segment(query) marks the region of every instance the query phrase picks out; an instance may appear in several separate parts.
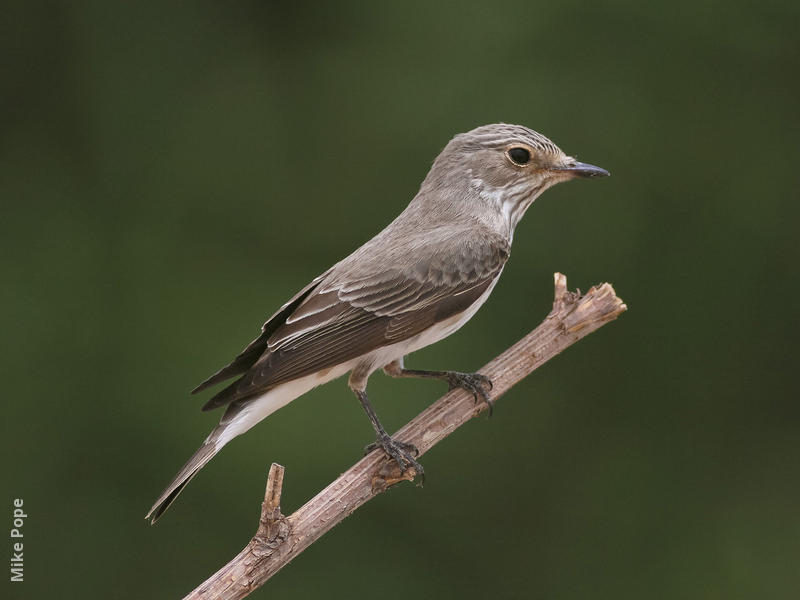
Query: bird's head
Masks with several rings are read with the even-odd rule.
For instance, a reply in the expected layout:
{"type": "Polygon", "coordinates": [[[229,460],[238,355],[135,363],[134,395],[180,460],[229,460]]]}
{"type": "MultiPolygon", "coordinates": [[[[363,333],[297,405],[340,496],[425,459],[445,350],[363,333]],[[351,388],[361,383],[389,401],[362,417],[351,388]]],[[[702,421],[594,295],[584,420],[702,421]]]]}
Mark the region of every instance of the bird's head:
{"type": "Polygon", "coordinates": [[[546,189],[560,182],[576,178],[588,178],[608,176],[608,171],[596,166],[580,162],[569,156],[545,136],[523,126],[504,124],[492,124],[479,127],[454,137],[436,159],[424,184],[431,190],[459,190],[463,197],[476,198],[480,203],[498,211],[508,222],[512,231],[532,202],[546,189]]]}

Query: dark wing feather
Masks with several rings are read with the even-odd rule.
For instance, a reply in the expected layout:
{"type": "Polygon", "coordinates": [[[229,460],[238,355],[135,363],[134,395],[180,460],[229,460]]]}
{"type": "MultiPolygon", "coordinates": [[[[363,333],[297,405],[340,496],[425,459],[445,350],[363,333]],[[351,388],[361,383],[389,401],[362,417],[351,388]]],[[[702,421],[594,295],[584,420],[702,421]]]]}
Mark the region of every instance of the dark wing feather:
{"type": "Polygon", "coordinates": [[[247,372],[268,349],[268,340],[275,330],[285,323],[286,318],[315,290],[327,273],[327,272],[313,280],[284,305],[263,324],[261,334],[246,347],[232,362],[221,369],[193,389],[191,393],[195,394],[216,384],[237,375],[247,372]]]}
{"type": "Polygon", "coordinates": [[[354,282],[323,281],[267,338],[267,350],[252,366],[245,375],[212,398],[203,408],[207,410],[260,394],[275,386],[343,363],[382,347],[413,337],[433,325],[466,310],[480,297],[499,274],[508,256],[508,246],[494,239],[477,246],[465,247],[457,257],[448,257],[449,265],[441,264],[433,259],[421,259],[410,275],[408,270],[387,269],[354,282]]]}

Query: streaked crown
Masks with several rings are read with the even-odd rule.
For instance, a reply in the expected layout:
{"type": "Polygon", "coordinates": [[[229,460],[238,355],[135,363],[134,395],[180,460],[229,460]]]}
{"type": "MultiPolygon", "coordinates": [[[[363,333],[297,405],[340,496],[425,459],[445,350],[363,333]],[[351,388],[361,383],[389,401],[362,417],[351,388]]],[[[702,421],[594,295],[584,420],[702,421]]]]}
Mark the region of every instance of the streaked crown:
{"type": "Polygon", "coordinates": [[[542,152],[556,156],[563,154],[560,148],[549,139],[543,135],[524,126],[501,123],[481,126],[468,132],[456,135],[448,145],[458,146],[466,150],[478,150],[484,148],[504,148],[520,142],[525,143],[542,152]]]}

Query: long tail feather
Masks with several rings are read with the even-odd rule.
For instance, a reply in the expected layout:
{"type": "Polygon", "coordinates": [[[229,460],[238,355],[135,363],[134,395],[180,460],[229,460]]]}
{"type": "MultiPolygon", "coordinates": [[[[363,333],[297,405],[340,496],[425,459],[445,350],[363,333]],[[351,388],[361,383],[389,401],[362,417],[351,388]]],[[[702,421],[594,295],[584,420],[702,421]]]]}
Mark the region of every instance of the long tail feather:
{"type": "Polygon", "coordinates": [[[195,453],[173,479],[161,494],[145,517],[145,519],[150,519],[153,525],[173,502],[184,488],[203,466],[205,466],[218,451],[221,447],[216,444],[213,440],[213,433],[195,453]]]}
{"type": "Polygon", "coordinates": [[[192,478],[230,441],[248,430],[263,419],[291,401],[318,385],[341,375],[353,365],[345,364],[329,371],[324,378],[314,374],[276,386],[259,396],[237,400],[228,405],[217,426],[164,490],[145,517],[155,523],[176,498],[192,478]]]}

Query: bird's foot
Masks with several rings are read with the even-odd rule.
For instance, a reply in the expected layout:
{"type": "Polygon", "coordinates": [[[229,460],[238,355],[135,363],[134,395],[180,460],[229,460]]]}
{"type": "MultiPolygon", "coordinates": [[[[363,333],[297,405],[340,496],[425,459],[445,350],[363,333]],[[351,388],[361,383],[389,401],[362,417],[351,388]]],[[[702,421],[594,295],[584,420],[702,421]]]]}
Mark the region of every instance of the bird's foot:
{"type": "Polygon", "coordinates": [[[369,453],[377,448],[381,448],[389,458],[395,460],[403,472],[412,467],[424,482],[424,467],[414,458],[419,455],[419,451],[415,445],[408,443],[395,440],[387,434],[379,437],[376,441],[366,446],[364,450],[365,454],[369,453]]]}
{"type": "Polygon", "coordinates": [[[446,376],[450,390],[457,388],[464,389],[472,394],[476,403],[481,399],[487,404],[489,418],[493,413],[494,402],[490,398],[488,392],[493,388],[493,384],[489,378],[479,373],[464,373],[453,371],[447,371],[446,376]]]}

